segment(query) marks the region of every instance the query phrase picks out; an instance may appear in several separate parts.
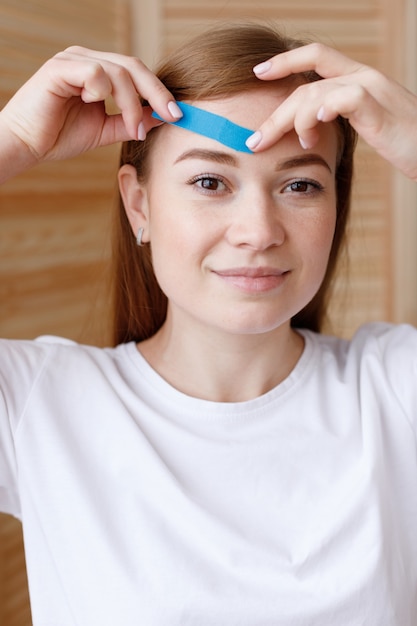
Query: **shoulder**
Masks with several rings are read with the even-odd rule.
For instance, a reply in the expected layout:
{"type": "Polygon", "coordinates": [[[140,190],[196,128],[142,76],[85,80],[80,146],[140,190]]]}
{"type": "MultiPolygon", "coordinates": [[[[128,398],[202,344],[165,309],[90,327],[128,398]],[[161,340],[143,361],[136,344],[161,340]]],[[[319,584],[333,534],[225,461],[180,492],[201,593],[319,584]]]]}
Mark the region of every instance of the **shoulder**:
{"type": "Polygon", "coordinates": [[[381,376],[384,380],[386,385],[396,393],[399,398],[404,398],[412,392],[415,407],[417,386],[415,385],[417,372],[417,329],[410,325],[370,324],[361,328],[352,340],[351,349],[353,356],[360,359],[362,368],[381,376]]]}
{"type": "Polygon", "coordinates": [[[112,349],[103,349],[92,346],[80,344],[74,341],[62,337],[54,336],[41,336],[33,340],[28,340],[0,339],[0,369],[10,361],[16,366],[20,363],[22,367],[40,367],[42,363],[59,355],[62,359],[66,356],[71,359],[80,360],[93,356],[99,359],[108,357],[111,353],[112,349]]]}
{"type": "Polygon", "coordinates": [[[412,375],[416,373],[417,359],[417,329],[411,325],[405,324],[398,325],[383,323],[375,323],[362,326],[350,341],[350,352],[362,360],[367,359],[366,363],[379,363],[389,373],[394,377],[401,371],[412,375]]]}
{"type": "Polygon", "coordinates": [[[129,344],[119,346],[115,348],[103,348],[81,344],[61,337],[43,336],[33,340],[0,340],[0,388],[19,385],[26,387],[31,386],[36,381],[47,376],[50,381],[61,380],[63,384],[72,373],[79,378],[84,374],[92,375],[94,371],[99,375],[107,371],[113,371],[121,367],[124,360],[123,355],[129,348],[129,344]]]}
{"type": "Polygon", "coordinates": [[[391,362],[399,360],[413,362],[417,361],[417,329],[410,325],[404,324],[398,325],[386,323],[369,323],[360,327],[351,339],[343,339],[329,335],[319,335],[308,331],[308,335],[316,350],[324,357],[328,356],[345,365],[350,361],[361,363],[368,358],[375,359],[388,366],[391,362]]]}
{"type": "Polygon", "coordinates": [[[103,398],[111,392],[120,393],[130,384],[130,359],[125,356],[132,348],[132,344],[123,344],[115,348],[102,348],[81,344],[58,337],[43,336],[35,340],[0,340],[0,419],[4,408],[13,421],[19,420],[22,413],[27,408],[29,400],[49,406],[61,406],[66,402],[70,404],[77,398],[103,398]]]}
{"type": "Polygon", "coordinates": [[[396,325],[384,323],[371,323],[362,326],[350,340],[340,339],[335,337],[308,333],[308,340],[313,345],[314,361],[316,365],[316,380],[322,381],[321,388],[330,386],[342,393],[360,398],[361,403],[364,399],[401,411],[415,422],[417,414],[417,329],[409,325],[396,325]]]}

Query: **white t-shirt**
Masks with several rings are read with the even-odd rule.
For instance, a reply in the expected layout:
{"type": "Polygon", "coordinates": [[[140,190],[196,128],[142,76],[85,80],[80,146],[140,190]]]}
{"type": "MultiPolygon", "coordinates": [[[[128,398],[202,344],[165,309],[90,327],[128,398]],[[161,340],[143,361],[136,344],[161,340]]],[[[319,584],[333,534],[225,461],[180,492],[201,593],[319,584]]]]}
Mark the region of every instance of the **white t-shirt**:
{"type": "Polygon", "coordinates": [[[417,610],[417,331],[407,326],[370,325],[362,328],[350,343],[304,331],[306,347],[291,376],[265,395],[243,403],[214,403],[189,397],[171,387],[145,362],[133,343],[105,350],[52,339],[30,342],[4,341],[0,346],[0,508],[23,520],[34,626],[416,626],[417,610]]]}

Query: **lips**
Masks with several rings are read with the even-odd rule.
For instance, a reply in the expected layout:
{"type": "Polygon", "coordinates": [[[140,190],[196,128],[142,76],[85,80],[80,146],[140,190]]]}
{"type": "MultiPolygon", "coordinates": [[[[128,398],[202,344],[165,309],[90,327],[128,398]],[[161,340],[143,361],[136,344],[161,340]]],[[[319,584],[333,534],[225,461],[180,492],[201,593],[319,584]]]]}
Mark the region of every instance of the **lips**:
{"type": "Polygon", "coordinates": [[[273,290],[281,286],[285,281],[289,271],[271,267],[242,267],[213,271],[218,277],[229,285],[248,293],[260,293],[273,290]]]}

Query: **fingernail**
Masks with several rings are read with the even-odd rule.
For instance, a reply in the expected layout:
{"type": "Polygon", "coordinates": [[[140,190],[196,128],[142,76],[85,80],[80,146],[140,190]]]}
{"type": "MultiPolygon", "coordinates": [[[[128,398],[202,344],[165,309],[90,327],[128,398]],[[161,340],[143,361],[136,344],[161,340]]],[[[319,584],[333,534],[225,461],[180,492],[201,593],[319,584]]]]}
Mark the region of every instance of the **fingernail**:
{"type": "Polygon", "coordinates": [[[253,68],[253,72],[257,75],[260,75],[265,73],[271,69],[272,65],[271,61],[266,61],[257,65],[253,68]]]}
{"type": "Polygon", "coordinates": [[[299,137],[299,142],[302,148],[305,150],[309,149],[311,146],[307,143],[309,142],[305,141],[302,137],[299,137]]]}
{"type": "Polygon", "coordinates": [[[183,113],[175,101],[170,101],[167,106],[169,112],[174,118],[178,119],[182,117],[183,117],[183,113]]]}
{"type": "Polygon", "coordinates": [[[246,141],[245,143],[247,147],[251,150],[252,150],[258,146],[262,139],[262,135],[260,131],[257,131],[249,137],[246,141]]]}
{"type": "Polygon", "coordinates": [[[138,140],[140,141],[144,141],[146,138],[146,131],[143,122],[140,122],[140,123],[138,127],[138,140]]]}
{"type": "Polygon", "coordinates": [[[319,121],[323,121],[324,119],[325,113],[324,106],[321,106],[317,114],[317,118],[319,121]]]}

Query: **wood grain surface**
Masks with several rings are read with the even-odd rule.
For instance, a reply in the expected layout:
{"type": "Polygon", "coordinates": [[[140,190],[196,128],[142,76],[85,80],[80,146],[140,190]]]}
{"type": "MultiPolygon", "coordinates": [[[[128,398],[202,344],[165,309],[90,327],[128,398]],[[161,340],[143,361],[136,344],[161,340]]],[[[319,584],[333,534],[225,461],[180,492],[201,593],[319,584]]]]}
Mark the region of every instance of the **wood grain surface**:
{"type": "MultiPolygon", "coordinates": [[[[73,43],[95,48],[122,51],[152,49],[152,60],[166,54],[187,36],[201,32],[206,26],[232,19],[263,19],[280,24],[290,34],[322,39],[361,61],[380,68],[403,81],[404,59],[409,50],[407,42],[415,33],[408,19],[413,4],[407,0],[281,0],[153,0],[151,12],[148,0],[58,0],[0,0],[0,106],[4,103],[20,84],[53,53],[73,43]],[[141,17],[149,15],[149,24],[141,17]]],[[[108,268],[111,208],[113,204],[117,148],[111,148],[64,163],[49,164],[7,183],[0,191],[0,331],[2,336],[31,338],[41,334],[58,334],[89,343],[106,344],[108,327],[106,284],[108,268]]],[[[356,187],[350,231],[348,258],[336,283],[330,330],[348,337],[362,322],[378,319],[393,320],[402,293],[409,290],[416,273],[411,272],[399,290],[395,270],[404,254],[400,240],[395,239],[393,209],[402,193],[386,164],[360,143],[356,166],[356,187]]],[[[0,625],[5,626],[30,626],[30,617],[20,524],[9,517],[0,515],[0,625]]],[[[408,321],[416,322],[415,309],[411,306],[408,321]]]]}

